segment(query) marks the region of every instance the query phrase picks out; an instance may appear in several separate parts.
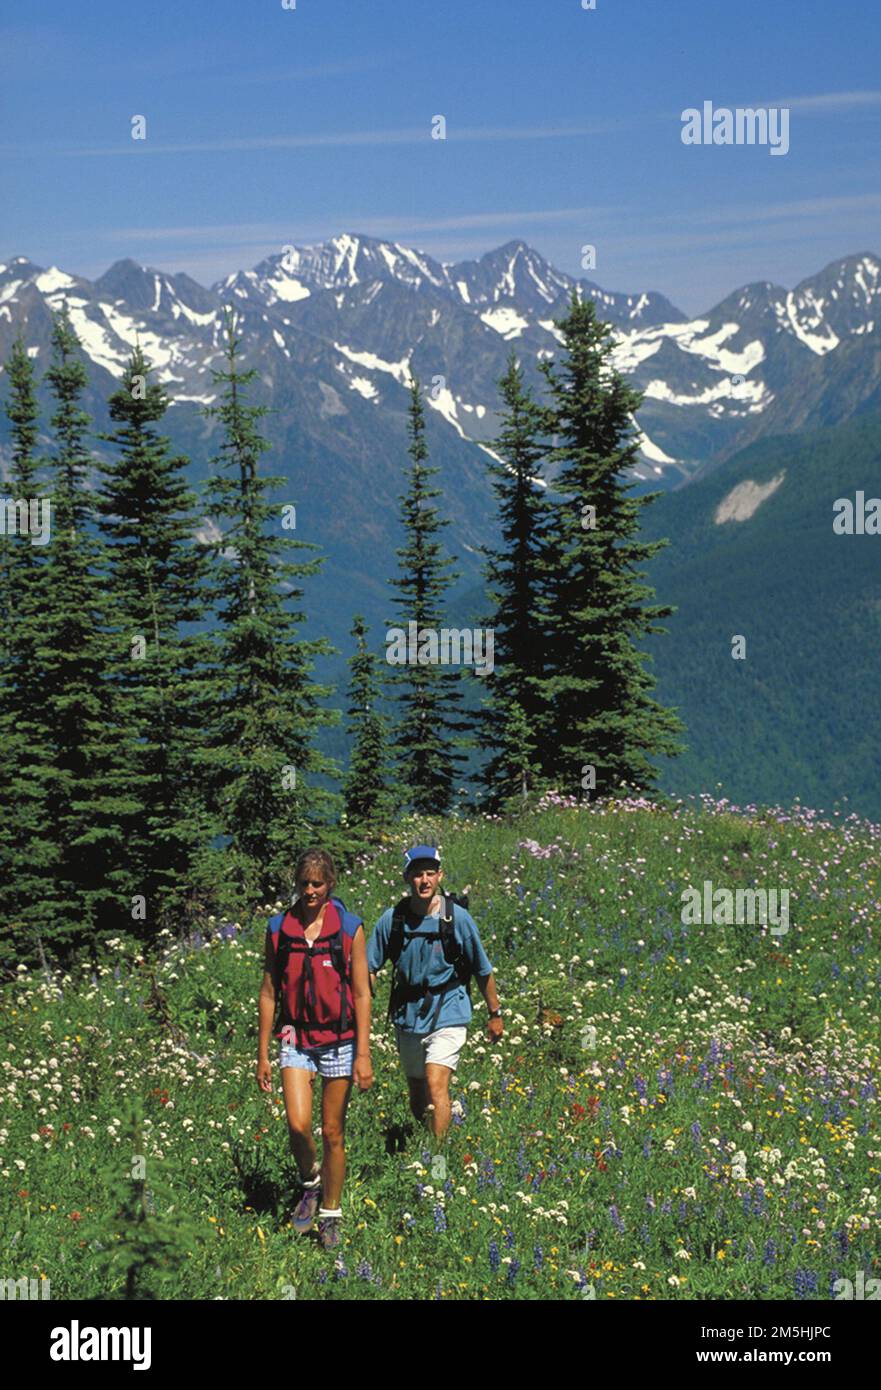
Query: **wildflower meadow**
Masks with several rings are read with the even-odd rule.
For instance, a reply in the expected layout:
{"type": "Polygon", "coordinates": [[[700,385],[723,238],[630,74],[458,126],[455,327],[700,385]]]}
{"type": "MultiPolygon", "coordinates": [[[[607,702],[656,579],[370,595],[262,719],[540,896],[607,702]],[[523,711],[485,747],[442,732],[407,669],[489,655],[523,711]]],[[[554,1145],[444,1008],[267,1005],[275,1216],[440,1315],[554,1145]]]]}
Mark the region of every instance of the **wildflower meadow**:
{"type": "MultiPolygon", "coordinates": [[[[388,972],[380,976],[372,1027],[373,1090],[351,1095],[343,1244],[333,1254],[289,1225],[297,1190],[278,1077],[271,1097],[255,1084],[257,1003],[269,902],[252,921],[205,923],[186,940],[168,934],[143,956],[121,933],[97,968],[63,976],[24,968],[3,988],[0,1141],[0,1237],[8,1276],[51,1280],[52,1298],[565,1300],[832,1299],[840,1282],[879,1275],[881,1138],[878,1130],[881,828],[840,813],[734,807],[721,800],[576,802],[550,794],[518,817],[458,817],[418,826],[438,836],[448,889],[465,889],[498,980],[506,1034],[490,1045],[480,999],[453,1085],[454,1123],[440,1148],[413,1122],[386,1012],[388,972]],[[757,885],[789,891],[789,926],[774,933],[766,923],[683,922],[682,892],[707,880],[733,890],[757,885]]],[[[407,822],[343,876],[337,891],[368,930],[401,892],[400,855],[407,822]]]]}

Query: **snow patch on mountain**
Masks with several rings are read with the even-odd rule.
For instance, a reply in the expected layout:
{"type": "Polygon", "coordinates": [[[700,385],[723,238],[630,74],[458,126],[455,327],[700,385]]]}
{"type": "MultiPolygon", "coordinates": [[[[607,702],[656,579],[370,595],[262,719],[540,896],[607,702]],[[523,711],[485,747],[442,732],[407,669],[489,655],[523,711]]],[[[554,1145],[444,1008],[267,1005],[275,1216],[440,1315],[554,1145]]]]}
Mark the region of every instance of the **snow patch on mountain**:
{"type": "Polygon", "coordinates": [[[481,321],[508,340],[518,337],[524,328],[529,327],[529,322],[512,308],[505,306],[486,311],[480,315],[481,321]]]}
{"type": "Polygon", "coordinates": [[[817,355],[823,355],[838,346],[840,340],[823,316],[824,299],[815,297],[809,293],[796,297],[795,293],[789,293],[786,298],[784,308],[786,325],[801,342],[817,355]]]}
{"type": "Polygon", "coordinates": [[[64,288],[70,288],[76,283],[73,277],[53,266],[35,277],[34,284],[40,292],[47,295],[64,288]]]}
{"type": "Polygon", "coordinates": [[[276,298],[288,302],[295,302],[310,296],[311,292],[309,288],[292,276],[281,276],[269,279],[265,282],[276,298]]]}
{"type": "Polygon", "coordinates": [[[678,461],[668,455],[647,436],[644,431],[639,430],[639,446],[641,454],[651,462],[667,465],[674,464],[678,461]]]}
{"type": "Polygon", "coordinates": [[[365,377],[356,376],[351,379],[349,384],[350,388],[360,393],[365,399],[377,401],[379,397],[379,393],[375,385],[365,377]]]}
{"type": "Polygon", "coordinates": [[[462,439],[469,439],[457,418],[457,402],[448,387],[428,392],[425,399],[428,405],[437,411],[453,426],[462,439]]]}
{"type": "Polygon", "coordinates": [[[773,395],[761,381],[752,382],[744,380],[735,381],[730,378],[725,378],[717,383],[693,395],[673,392],[664,380],[653,379],[642,389],[646,397],[679,406],[700,406],[729,399],[743,403],[749,413],[758,413],[771,403],[773,395]]]}
{"type": "Polygon", "coordinates": [[[412,351],[398,362],[388,362],[369,352],[355,350],[341,344],[334,342],[334,348],[355,364],[366,368],[385,372],[393,376],[401,385],[408,386],[410,381],[410,359],[412,351]]]}

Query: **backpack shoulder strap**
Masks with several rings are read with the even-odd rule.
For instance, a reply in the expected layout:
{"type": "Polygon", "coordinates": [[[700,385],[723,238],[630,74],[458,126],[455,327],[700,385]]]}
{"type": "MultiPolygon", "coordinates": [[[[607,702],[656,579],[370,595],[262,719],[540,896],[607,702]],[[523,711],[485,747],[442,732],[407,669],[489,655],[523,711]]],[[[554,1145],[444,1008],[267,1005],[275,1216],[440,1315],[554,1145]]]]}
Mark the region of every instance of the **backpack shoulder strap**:
{"type": "Polygon", "coordinates": [[[339,916],[342,930],[347,936],[354,938],[359,927],[363,926],[363,920],[354,913],[347,910],[342,900],[333,897],[331,901],[336,908],[339,916]]]}
{"type": "Polygon", "coordinates": [[[454,966],[460,982],[465,983],[469,981],[471,974],[461,940],[457,936],[455,931],[456,915],[456,902],[451,896],[444,895],[440,926],[440,936],[445,960],[454,966]]]}
{"type": "Polygon", "coordinates": [[[396,966],[403,948],[404,938],[405,917],[406,907],[409,899],[405,897],[400,900],[394,908],[387,950],[387,959],[396,966]]]}

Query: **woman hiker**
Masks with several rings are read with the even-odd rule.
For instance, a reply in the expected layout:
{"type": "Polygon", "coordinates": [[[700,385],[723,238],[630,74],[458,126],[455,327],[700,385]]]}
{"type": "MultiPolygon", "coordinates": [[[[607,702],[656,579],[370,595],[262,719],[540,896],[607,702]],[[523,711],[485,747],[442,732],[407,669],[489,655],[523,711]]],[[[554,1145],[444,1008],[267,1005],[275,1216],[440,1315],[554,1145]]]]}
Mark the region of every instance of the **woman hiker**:
{"type": "Polygon", "coordinates": [[[280,1065],[290,1144],[302,1184],[302,1195],[293,1216],[293,1228],[301,1233],[311,1230],[317,1213],[319,1238],[326,1250],[340,1245],[341,1195],[345,1172],[344,1125],[353,1079],[364,1092],[374,1082],[369,1049],[371,998],[363,923],[333,895],[337,876],[329,853],[314,848],[301,855],[296,865],[294,898],[289,910],[270,919],[267,930],[263,981],[259,997],[258,1086],[266,1093],[273,1088],[268,1046],[279,999],[280,1065]],[[316,1073],[322,1077],[322,1163],[319,1170],[312,1132],[313,1087],[316,1073]]]}

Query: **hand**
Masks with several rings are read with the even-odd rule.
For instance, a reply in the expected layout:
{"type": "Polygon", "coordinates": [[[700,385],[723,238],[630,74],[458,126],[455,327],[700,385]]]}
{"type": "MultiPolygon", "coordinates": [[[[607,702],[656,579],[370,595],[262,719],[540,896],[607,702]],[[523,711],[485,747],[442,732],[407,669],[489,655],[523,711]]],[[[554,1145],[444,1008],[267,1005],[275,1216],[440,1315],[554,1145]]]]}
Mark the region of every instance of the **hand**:
{"type": "Polygon", "coordinates": [[[371,1060],[369,1054],[365,1056],[356,1055],[353,1070],[353,1076],[354,1080],[361,1091],[366,1091],[372,1086],[374,1078],[371,1060]]]}
{"type": "Polygon", "coordinates": [[[272,1088],[272,1076],[271,1067],[268,1059],[260,1059],[257,1064],[256,1073],[256,1080],[260,1089],[265,1092],[269,1092],[272,1088]]]}
{"type": "Polygon", "coordinates": [[[500,1039],[504,1031],[503,1021],[501,1017],[491,1017],[488,1021],[487,1027],[488,1037],[491,1042],[500,1039]]]}

